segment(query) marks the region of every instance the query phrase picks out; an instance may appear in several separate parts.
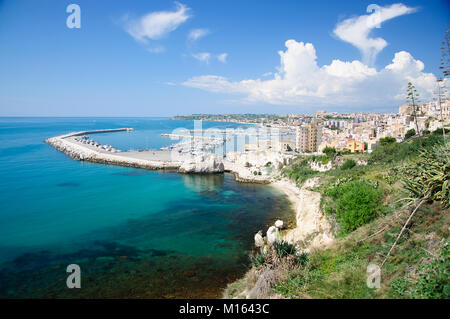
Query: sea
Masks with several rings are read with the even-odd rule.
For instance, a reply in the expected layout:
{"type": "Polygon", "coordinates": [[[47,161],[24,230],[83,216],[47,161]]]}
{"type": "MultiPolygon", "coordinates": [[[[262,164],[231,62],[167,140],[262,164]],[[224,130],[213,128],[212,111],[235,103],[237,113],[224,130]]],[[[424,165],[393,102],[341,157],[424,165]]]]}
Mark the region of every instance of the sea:
{"type": "MultiPolygon", "coordinates": [[[[194,129],[194,121],[181,121],[164,118],[80,118],[4,117],[0,120],[0,298],[220,298],[226,285],[244,275],[250,265],[249,255],[253,250],[253,236],[259,230],[265,231],[276,219],[293,220],[294,213],[286,195],[271,186],[236,182],[231,174],[203,175],[188,175],[166,170],[147,170],[83,162],[74,160],[43,142],[47,138],[75,131],[131,127],[135,131],[96,134],[93,138],[103,144],[110,144],[124,151],[135,149],[157,149],[177,142],[159,135],[181,128],[194,129]],[[80,272],[80,288],[68,288],[68,265],[78,265],[80,272]]],[[[246,128],[244,124],[224,122],[202,122],[203,129],[246,128]]]]}

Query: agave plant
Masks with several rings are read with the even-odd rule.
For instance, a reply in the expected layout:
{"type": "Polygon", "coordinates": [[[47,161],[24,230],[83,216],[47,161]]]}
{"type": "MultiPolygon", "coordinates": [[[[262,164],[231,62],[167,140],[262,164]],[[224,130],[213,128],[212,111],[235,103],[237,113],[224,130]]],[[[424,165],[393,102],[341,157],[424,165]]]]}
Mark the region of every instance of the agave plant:
{"type": "Polygon", "coordinates": [[[410,197],[404,199],[410,204],[423,199],[430,201],[439,201],[444,208],[448,208],[450,205],[450,150],[444,145],[439,145],[429,149],[420,150],[419,158],[414,163],[410,164],[403,169],[403,180],[405,189],[409,191],[410,197]]]}
{"type": "Polygon", "coordinates": [[[413,163],[406,166],[403,170],[403,178],[404,186],[410,193],[410,197],[404,199],[409,204],[416,204],[414,209],[407,220],[383,261],[381,267],[385,264],[387,260],[407,226],[421,205],[427,201],[439,201],[444,209],[450,207],[450,150],[445,145],[437,145],[430,149],[426,149],[420,150],[419,159],[413,163]]]}

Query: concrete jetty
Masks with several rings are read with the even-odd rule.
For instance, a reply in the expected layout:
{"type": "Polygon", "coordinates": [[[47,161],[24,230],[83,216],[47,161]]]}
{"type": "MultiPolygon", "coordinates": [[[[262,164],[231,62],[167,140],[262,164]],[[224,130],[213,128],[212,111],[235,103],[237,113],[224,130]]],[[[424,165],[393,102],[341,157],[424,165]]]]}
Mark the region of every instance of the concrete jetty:
{"type": "Polygon", "coordinates": [[[284,155],[280,153],[265,151],[237,153],[228,153],[225,159],[212,153],[191,151],[187,152],[178,152],[181,150],[155,150],[121,151],[110,145],[104,145],[89,139],[87,135],[103,133],[126,131],[132,131],[132,128],[120,128],[118,129],[110,129],[74,132],[50,138],[44,141],[48,144],[76,160],[146,169],[169,169],[176,170],[180,173],[195,174],[210,174],[228,172],[232,173],[238,182],[266,184],[272,182],[272,166],[276,168],[292,159],[293,155],[284,155]]]}
{"type": "Polygon", "coordinates": [[[109,145],[106,146],[92,140],[87,140],[87,135],[103,133],[126,131],[132,131],[132,128],[120,128],[118,129],[106,129],[102,130],[74,132],[50,138],[45,140],[46,143],[76,160],[85,161],[96,163],[106,164],[156,170],[157,169],[175,169],[182,173],[199,173],[203,174],[214,173],[222,173],[224,170],[222,162],[213,154],[205,154],[196,157],[188,156],[178,156],[174,158],[171,151],[167,150],[158,150],[130,151],[122,152],[109,145]]]}
{"type": "Polygon", "coordinates": [[[178,169],[183,163],[171,160],[170,151],[163,151],[153,150],[140,152],[135,151],[112,153],[110,148],[103,149],[98,143],[83,143],[79,137],[93,134],[114,132],[127,131],[133,131],[133,128],[119,128],[117,129],[110,129],[74,132],[50,138],[44,141],[48,144],[76,160],[98,163],[132,167],[147,169],[178,169]]]}

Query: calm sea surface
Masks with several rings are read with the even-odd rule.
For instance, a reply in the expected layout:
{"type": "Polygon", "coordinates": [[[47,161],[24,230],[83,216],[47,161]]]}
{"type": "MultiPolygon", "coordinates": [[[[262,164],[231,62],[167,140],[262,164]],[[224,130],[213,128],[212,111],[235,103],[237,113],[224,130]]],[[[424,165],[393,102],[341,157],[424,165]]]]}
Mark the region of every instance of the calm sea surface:
{"type": "MultiPolygon", "coordinates": [[[[270,186],[237,183],[230,174],[205,176],[195,175],[183,175],[168,171],[152,171],[75,161],[43,142],[46,138],[74,131],[126,127],[136,128],[134,132],[99,134],[91,137],[100,142],[110,144],[124,150],[140,148],[159,148],[175,142],[158,135],[181,127],[192,129],[195,123],[188,121],[172,121],[161,118],[0,118],[0,297],[86,298],[125,297],[136,298],[219,297],[226,284],[243,275],[249,263],[248,254],[252,246],[254,232],[264,229],[277,218],[292,219],[294,215],[285,196],[270,186]],[[81,289],[68,289],[66,267],[70,264],[78,264],[81,268],[81,289]]],[[[203,128],[236,128],[244,125],[228,123],[203,122],[203,128]]]]}

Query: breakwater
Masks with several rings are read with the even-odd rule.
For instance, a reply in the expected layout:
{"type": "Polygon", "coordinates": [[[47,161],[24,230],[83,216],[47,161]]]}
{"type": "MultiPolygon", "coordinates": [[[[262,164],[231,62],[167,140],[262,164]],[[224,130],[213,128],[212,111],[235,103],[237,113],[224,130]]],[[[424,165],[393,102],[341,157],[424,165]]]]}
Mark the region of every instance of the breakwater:
{"type": "Polygon", "coordinates": [[[91,134],[125,131],[132,131],[132,128],[120,128],[118,129],[109,129],[90,131],[86,131],[74,132],[50,138],[45,140],[46,143],[76,160],[98,163],[147,169],[178,169],[182,163],[178,161],[172,161],[170,158],[170,152],[166,151],[123,152],[119,154],[112,154],[106,150],[97,147],[93,145],[87,145],[80,142],[75,137],[91,134]]]}
{"type": "MultiPolygon", "coordinates": [[[[102,133],[118,132],[123,131],[133,131],[133,128],[120,128],[116,129],[107,129],[91,131],[83,131],[70,133],[46,139],[46,143],[76,160],[85,161],[96,163],[155,170],[162,169],[167,169],[176,170],[181,173],[210,174],[228,172],[233,174],[237,182],[248,183],[269,184],[271,181],[271,175],[261,174],[260,170],[255,171],[256,168],[246,167],[242,162],[231,162],[210,153],[203,153],[195,156],[189,152],[184,154],[171,150],[156,150],[130,151],[122,152],[109,145],[101,145],[100,143],[87,139],[87,135],[102,133]]],[[[262,160],[265,163],[269,161],[275,162],[275,159],[262,160]]],[[[265,158],[266,156],[260,155],[265,158]]]]}

